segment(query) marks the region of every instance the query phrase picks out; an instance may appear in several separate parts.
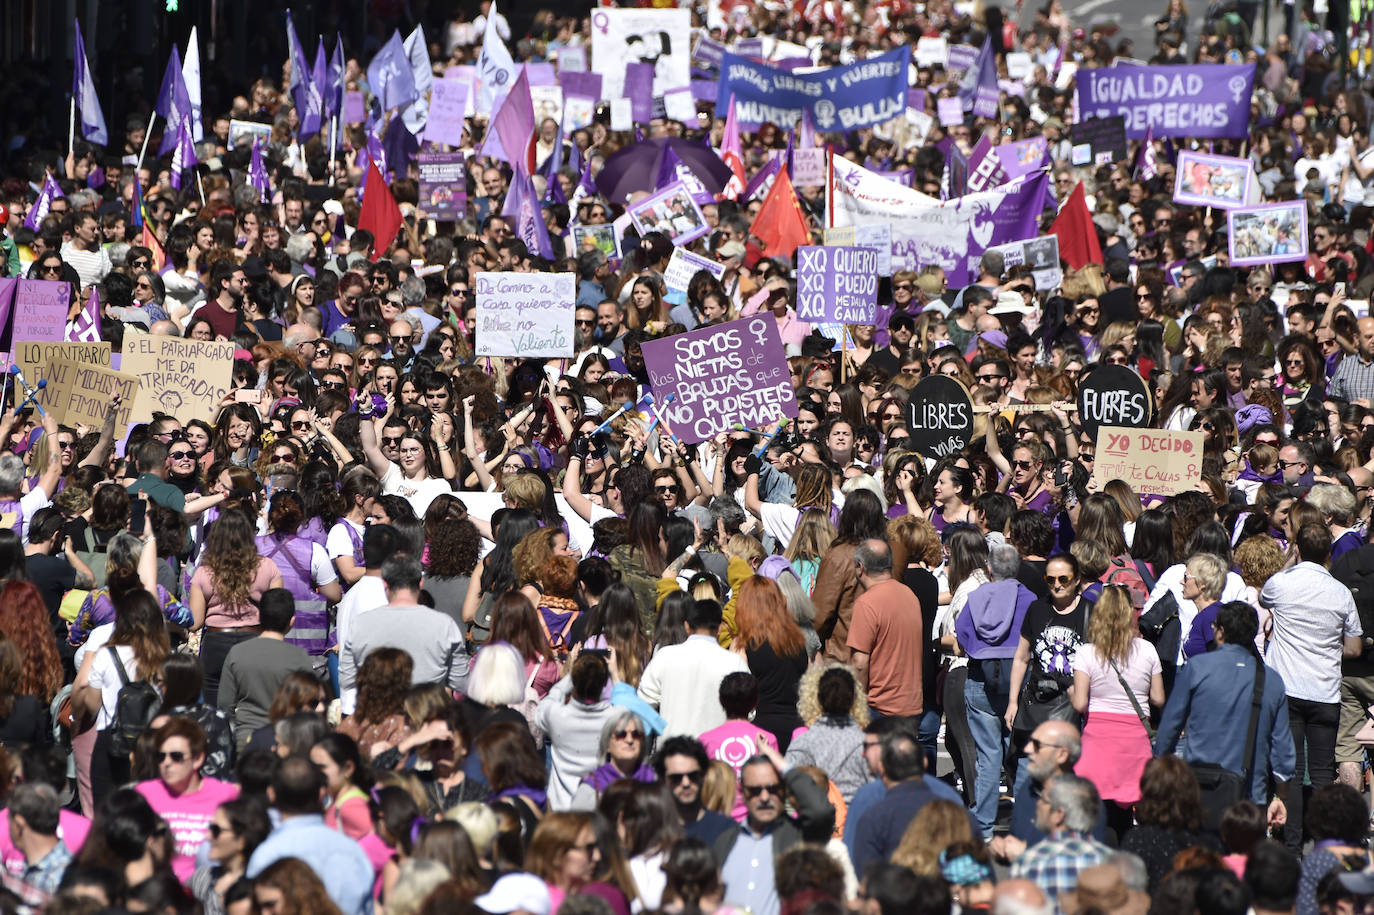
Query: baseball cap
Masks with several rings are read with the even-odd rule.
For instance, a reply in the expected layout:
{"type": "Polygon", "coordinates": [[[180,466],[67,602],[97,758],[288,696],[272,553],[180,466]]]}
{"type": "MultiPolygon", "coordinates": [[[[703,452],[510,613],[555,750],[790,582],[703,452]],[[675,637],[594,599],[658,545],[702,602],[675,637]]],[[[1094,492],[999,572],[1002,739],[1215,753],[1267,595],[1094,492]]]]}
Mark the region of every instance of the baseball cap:
{"type": "Polygon", "coordinates": [[[515,873],[505,875],[496,881],[489,892],[477,897],[474,901],[479,908],[492,915],[505,915],[516,912],[529,912],[533,915],[550,915],[552,906],[549,890],[542,879],[530,873],[515,873]]]}

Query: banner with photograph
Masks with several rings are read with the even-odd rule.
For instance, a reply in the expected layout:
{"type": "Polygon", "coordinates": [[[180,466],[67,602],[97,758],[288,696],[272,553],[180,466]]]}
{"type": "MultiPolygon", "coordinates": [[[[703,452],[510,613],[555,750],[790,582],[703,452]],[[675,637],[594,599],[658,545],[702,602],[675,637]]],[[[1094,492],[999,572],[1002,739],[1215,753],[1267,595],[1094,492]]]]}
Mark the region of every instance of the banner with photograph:
{"type": "Polygon", "coordinates": [[[1230,261],[1233,266],[1247,266],[1305,260],[1308,254],[1306,214],[1306,203],[1298,200],[1228,211],[1228,244],[1230,261]]]}
{"type": "Polygon", "coordinates": [[[677,181],[629,208],[629,213],[637,230],[641,236],[654,231],[662,232],[677,245],[684,245],[708,233],[710,228],[686,184],[681,181],[677,181]]]}
{"type": "Polygon", "coordinates": [[[1175,165],[1176,177],[1173,200],[1182,204],[1230,209],[1246,206],[1251,200],[1251,192],[1255,185],[1254,164],[1250,159],[1206,154],[1180,149],[1175,165]]]}

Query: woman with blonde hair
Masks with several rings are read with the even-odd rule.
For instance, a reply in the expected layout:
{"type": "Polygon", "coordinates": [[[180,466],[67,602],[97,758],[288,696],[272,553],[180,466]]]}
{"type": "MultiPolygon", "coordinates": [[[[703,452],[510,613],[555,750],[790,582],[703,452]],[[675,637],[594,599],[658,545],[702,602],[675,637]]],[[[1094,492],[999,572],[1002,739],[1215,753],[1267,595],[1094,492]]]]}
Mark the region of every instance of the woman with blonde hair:
{"type": "Polygon", "coordinates": [[[813,765],[822,769],[839,790],[847,805],[856,791],[871,779],[864,755],[864,731],[869,719],[867,703],[852,666],[832,662],[810,666],[801,683],[798,710],[808,729],[794,737],[784,759],[791,765],[813,765]]]}
{"type": "Polygon", "coordinates": [[[923,806],[908,826],[891,858],[892,863],[907,867],[919,875],[934,877],[940,874],[940,856],[953,842],[972,841],[974,837],[968,811],[960,805],[946,799],[935,799],[923,806]]]}
{"type": "Polygon", "coordinates": [[[1077,649],[1073,661],[1074,681],[1069,693],[1074,710],[1087,716],[1082,735],[1082,755],[1075,768],[1078,774],[1094,782],[1107,808],[1107,821],[1121,836],[1131,824],[1131,806],[1140,799],[1140,777],[1152,755],[1153,730],[1149,724],[1146,703],[1162,707],[1165,697],[1161,663],[1154,646],[1140,636],[1129,591],[1122,585],[1106,585],[1087,621],[1086,641],[1077,649]]]}
{"type": "Polygon", "coordinates": [[[805,637],[776,583],[764,577],[756,575],[743,582],[734,613],[738,631],[732,649],[744,656],[759,685],[759,702],[754,721],[757,726],[772,733],[777,740],[780,751],[786,753],[793,731],[802,723],[797,711],[798,687],[808,662],[805,637]]]}
{"type": "Polygon", "coordinates": [[[709,762],[703,781],[701,792],[702,803],[705,808],[728,817],[732,816],[736,805],[738,790],[738,780],[733,766],[722,760],[714,759],[709,762]]]}
{"type": "Polygon", "coordinates": [[[782,555],[790,562],[808,595],[813,594],[821,560],[832,544],[836,536],[835,527],[828,512],[817,508],[808,508],[802,512],[795,530],[782,555]]]}

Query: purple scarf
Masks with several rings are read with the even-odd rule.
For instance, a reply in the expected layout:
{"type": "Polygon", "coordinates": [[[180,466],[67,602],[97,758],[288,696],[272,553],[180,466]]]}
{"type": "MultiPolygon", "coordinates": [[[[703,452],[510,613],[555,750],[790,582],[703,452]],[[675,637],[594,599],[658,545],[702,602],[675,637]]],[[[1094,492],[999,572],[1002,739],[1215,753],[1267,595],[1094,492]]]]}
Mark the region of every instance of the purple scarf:
{"type": "MultiPolygon", "coordinates": [[[[608,761],[586,776],[583,781],[593,787],[599,795],[611,784],[626,777],[612,762],[608,761]]],[[[647,764],[643,764],[629,777],[636,781],[650,783],[656,780],[656,775],[653,769],[647,764]]]]}

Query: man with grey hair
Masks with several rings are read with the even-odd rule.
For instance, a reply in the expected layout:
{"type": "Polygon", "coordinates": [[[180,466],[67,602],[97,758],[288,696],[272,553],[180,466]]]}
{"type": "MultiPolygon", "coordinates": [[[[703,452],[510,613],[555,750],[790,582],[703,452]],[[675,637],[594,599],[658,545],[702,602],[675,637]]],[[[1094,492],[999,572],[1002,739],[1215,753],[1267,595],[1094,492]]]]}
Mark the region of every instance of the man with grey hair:
{"type": "Polygon", "coordinates": [[[36,911],[58,890],[63,876],[74,855],[57,835],[61,805],[55,789],[50,785],[40,782],[25,782],[16,786],[8,795],[8,837],[12,846],[24,856],[24,867],[20,873],[7,870],[3,874],[4,886],[16,894],[29,910],[36,911]]]}
{"type": "Polygon", "coordinates": [[[1036,825],[1049,837],[1030,848],[1012,864],[1012,878],[1024,878],[1033,881],[1052,899],[1058,899],[1060,894],[1076,888],[1080,872],[1104,862],[1113,850],[1091,837],[1090,833],[1096,821],[1101,802],[1097,790],[1091,781],[1071,774],[1058,774],[1050,780],[1037,806],[1036,825]]]}
{"type": "Polygon", "coordinates": [[[303,264],[313,254],[315,246],[315,238],[313,233],[302,233],[289,236],[284,246],[285,251],[293,265],[303,264]]]}
{"type": "Polygon", "coordinates": [[[861,685],[867,692],[870,707],[876,715],[917,719],[923,712],[922,673],[922,656],[925,646],[922,626],[923,610],[919,601],[909,587],[894,578],[892,554],[887,542],[879,539],[868,539],[857,548],[854,560],[857,574],[864,591],[855,601],[845,640],[850,662],[855,668],[861,685]]]}
{"type": "Polygon", "coordinates": [[[287,328],[283,336],[283,346],[288,351],[294,351],[300,355],[308,366],[314,358],[321,334],[318,329],[304,323],[296,323],[287,328]]]}
{"type": "Polygon", "coordinates": [[[995,891],[992,911],[994,915],[1054,915],[1054,905],[1034,882],[1023,879],[1012,879],[999,882],[995,891]]]}
{"type": "Polygon", "coordinates": [[[1001,776],[1010,746],[1010,732],[1005,721],[1010,698],[1011,669],[1026,613],[1036,596],[1017,579],[1020,568],[1020,555],[1015,547],[1000,543],[990,550],[990,566],[993,579],[975,588],[955,623],[955,634],[961,653],[969,657],[967,678],[963,692],[967,723],[973,739],[977,762],[972,806],[985,840],[991,840],[996,820],[1001,776]]]}

